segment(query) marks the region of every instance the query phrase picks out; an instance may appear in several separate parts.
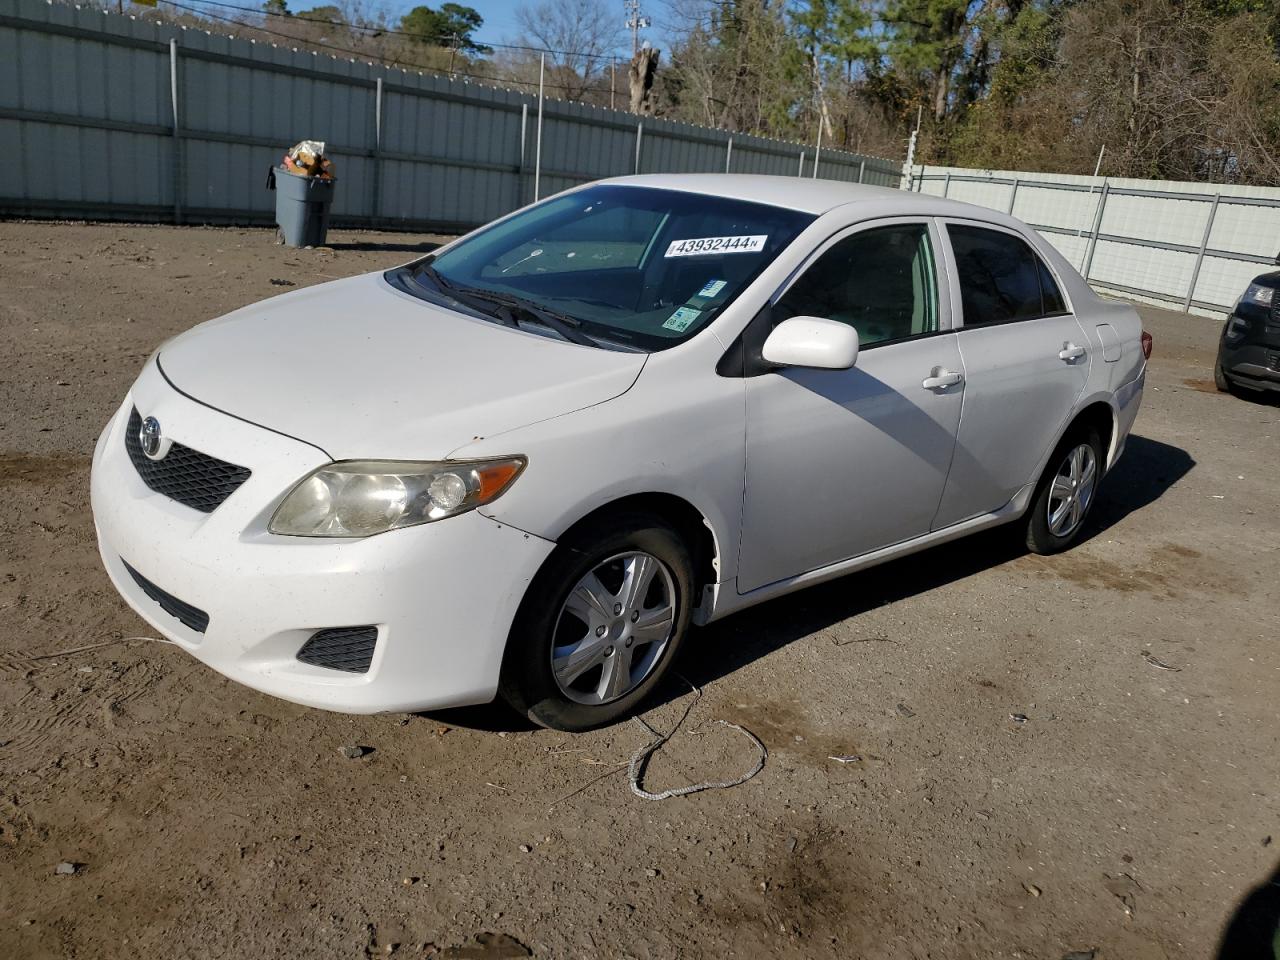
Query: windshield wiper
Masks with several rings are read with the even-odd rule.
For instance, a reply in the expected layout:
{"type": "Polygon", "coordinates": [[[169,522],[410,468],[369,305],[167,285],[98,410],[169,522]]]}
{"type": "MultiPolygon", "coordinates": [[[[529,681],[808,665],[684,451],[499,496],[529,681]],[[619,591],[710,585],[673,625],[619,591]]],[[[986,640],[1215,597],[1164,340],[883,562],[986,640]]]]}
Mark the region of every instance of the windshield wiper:
{"type": "Polygon", "coordinates": [[[430,259],[428,259],[419,264],[415,271],[424,274],[441,290],[451,289],[453,285],[442,276],[431,264],[430,259]]]}
{"type": "MultiPolygon", "coordinates": [[[[493,306],[498,300],[479,291],[457,285],[443,277],[428,261],[420,264],[415,271],[427,277],[443,295],[476,311],[486,317],[497,320],[507,326],[518,327],[517,321],[504,310],[494,311],[493,306]]],[[[504,301],[501,306],[508,306],[504,301]]]]}
{"type": "Polygon", "coordinates": [[[523,312],[550,329],[566,340],[583,345],[599,347],[600,343],[580,330],[581,321],[572,316],[551,311],[539,305],[521,298],[511,298],[507,306],[523,312]]]}
{"type": "Polygon", "coordinates": [[[534,302],[523,298],[474,289],[453,287],[454,295],[488,303],[498,306],[506,315],[494,313],[498,319],[510,326],[519,327],[519,321],[516,314],[523,314],[551,330],[565,340],[582,345],[596,347],[601,346],[596,340],[580,330],[581,322],[577,318],[550,310],[534,302]]]}
{"type": "Polygon", "coordinates": [[[569,315],[552,311],[532,301],[516,296],[495,293],[457,285],[443,277],[427,260],[420,264],[416,270],[423,274],[445,294],[486,314],[513,328],[519,328],[519,322],[514,312],[522,313],[556,333],[564,340],[586,346],[599,347],[601,343],[580,330],[581,321],[569,315]],[[498,310],[492,310],[491,306],[498,306],[498,310]]]}

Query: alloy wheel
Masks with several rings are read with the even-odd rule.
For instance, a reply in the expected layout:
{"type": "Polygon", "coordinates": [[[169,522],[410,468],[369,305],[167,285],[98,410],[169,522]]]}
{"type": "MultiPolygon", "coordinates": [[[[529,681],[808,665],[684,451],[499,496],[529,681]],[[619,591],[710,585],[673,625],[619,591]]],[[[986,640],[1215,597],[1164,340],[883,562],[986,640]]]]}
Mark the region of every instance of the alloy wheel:
{"type": "Polygon", "coordinates": [[[1046,506],[1048,531],[1058,538],[1065,538],[1073,534],[1081,525],[1091,503],[1097,482],[1097,460],[1094,448],[1090,444],[1082,443],[1070,450],[1060,465],[1052,481],[1046,506]]]}
{"type": "Polygon", "coordinates": [[[655,669],[670,641],[675,623],[676,590],[670,570],[662,561],[645,552],[633,551],[610,556],[580,578],[566,598],[557,619],[551,653],[552,673],[563,695],[580,704],[598,705],[617,700],[638,687],[655,669]]]}

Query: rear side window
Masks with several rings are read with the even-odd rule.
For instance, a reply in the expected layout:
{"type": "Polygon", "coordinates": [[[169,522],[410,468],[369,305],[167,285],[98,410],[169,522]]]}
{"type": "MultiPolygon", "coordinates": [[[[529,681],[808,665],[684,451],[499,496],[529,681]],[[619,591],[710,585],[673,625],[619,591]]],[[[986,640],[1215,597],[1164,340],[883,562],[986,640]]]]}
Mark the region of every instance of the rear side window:
{"type": "Polygon", "coordinates": [[[1037,257],[1043,303],[1043,313],[1047,316],[1062,314],[1067,312],[1064,300],[1055,280],[1042,260],[1037,257]]]}
{"type": "Polygon", "coordinates": [[[955,257],[961,292],[964,326],[971,327],[1032,319],[1067,312],[1059,288],[1047,268],[1025,241],[1011,234],[967,225],[948,224],[947,229],[955,257]]]}

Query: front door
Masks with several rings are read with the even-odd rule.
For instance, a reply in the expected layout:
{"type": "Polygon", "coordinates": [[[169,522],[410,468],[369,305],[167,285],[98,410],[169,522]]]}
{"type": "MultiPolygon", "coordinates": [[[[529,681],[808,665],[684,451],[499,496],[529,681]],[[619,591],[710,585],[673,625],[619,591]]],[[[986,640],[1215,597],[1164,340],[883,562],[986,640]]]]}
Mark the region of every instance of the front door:
{"type": "Polygon", "coordinates": [[[744,592],[929,532],[944,487],[959,421],[964,385],[956,333],[949,331],[949,311],[938,295],[935,228],[925,221],[894,221],[856,229],[832,239],[775,305],[771,315],[778,321],[797,315],[818,316],[850,323],[858,330],[861,346],[856,365],[848,370],[785,368],[748,379],[745,499],[738,588],[744,592]]]}
{"type": "Polygon", "coordinates": [[[1090,360],[1090,341],[1065,302],[1056,279],[1026,240],[1009,230],[967,222],[948,222],[945,227],[951,246],[963,319],[957,335],[966,377],[964,411],[946,489],[934,525],[937,529],[996,510],[1008,503],[1024,485],[1035,481],[1038,466],[1060,433],[1087,383],[1090,360]]]}

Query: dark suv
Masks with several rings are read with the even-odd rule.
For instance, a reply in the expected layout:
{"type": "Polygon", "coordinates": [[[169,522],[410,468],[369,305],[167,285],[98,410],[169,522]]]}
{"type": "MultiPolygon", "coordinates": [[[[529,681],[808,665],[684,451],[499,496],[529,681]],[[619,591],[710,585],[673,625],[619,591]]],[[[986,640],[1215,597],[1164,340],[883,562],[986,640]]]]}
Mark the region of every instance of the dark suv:
{"type": "Polygon", "coordinates": [[[1224,324],[1215,367],[1215,382],[1219,390],[1227,391],[1237,387],[1280,392],[1280,291],[1280,270],[1255,277],[1224,324]]]}

